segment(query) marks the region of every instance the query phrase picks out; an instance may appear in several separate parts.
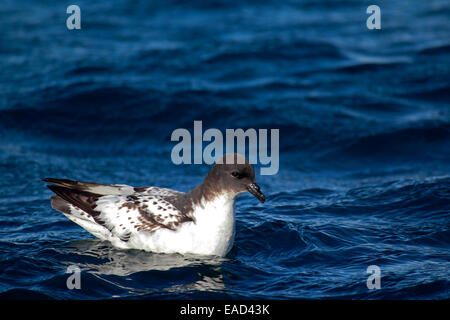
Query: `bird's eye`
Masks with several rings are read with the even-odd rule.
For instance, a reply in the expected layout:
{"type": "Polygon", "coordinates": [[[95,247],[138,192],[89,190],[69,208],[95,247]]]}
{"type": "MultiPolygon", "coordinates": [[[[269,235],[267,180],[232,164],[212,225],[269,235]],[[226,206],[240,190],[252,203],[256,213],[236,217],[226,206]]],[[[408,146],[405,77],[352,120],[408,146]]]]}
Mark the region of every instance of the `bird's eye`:
{"type": "Polygon", "coordinates": [[[235,171],[234,170],[231,174],[232,176],[238,179],[241,179],[243,177],[239,172],[235,171]]]}

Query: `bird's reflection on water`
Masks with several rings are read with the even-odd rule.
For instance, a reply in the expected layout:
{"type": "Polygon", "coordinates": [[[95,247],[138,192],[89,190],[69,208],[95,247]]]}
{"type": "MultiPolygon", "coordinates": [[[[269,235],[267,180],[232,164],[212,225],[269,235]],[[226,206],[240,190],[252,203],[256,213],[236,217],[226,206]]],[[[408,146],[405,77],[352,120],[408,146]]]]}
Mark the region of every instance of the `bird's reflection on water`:
{"type": "Polygon", "coordinates": [[[70,261],[64,261],[66,265],[74,264],[78,266],[82,272],[88,273],[98,279],[123,290],[132,295],[144,295],[154,292],[181,293],[189,291],[224,291],[226,288],[221,267],[222,263],[229,260],[221,257],[185,256],[178,254],[162,254],[147,252],[139,250],[123,250],[115,248],[109,244],[95,239],[70,242],[70,261]],[[139,286],[134,285],[139,282],[139,286]]]}

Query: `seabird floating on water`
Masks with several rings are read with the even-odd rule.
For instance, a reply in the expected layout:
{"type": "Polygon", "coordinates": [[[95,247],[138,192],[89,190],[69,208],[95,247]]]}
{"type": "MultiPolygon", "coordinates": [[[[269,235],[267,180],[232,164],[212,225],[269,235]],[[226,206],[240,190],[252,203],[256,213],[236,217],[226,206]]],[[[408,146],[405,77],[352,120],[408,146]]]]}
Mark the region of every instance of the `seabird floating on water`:
{"type": "Polygon", "coordinates": [[[43,180],[52,184],[47,186],[56,194],[51,197],[51,206],[101,240],[109,241],[116,247],[126,249],[139,249],[161,253],[174,253],[225,256],[232,247],[235,233],[235,220],[234,203],[237,195],[248,191],[263,203],[266,199],[255,181],[254,168],[245,157],[237,154],[227,154],[212,167],[202,183],[187,193],[159,187],[135,187],[117,184],[110,185],[61,179],[47,178],[43,180]]]}

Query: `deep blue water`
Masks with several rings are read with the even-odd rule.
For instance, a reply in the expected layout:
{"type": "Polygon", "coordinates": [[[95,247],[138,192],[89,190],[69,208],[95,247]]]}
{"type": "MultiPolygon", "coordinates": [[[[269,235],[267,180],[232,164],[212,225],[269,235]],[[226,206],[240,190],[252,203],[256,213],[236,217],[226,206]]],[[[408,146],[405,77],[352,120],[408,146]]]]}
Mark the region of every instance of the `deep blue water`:
{"type": "Polygon", "coordinates": [[[142,298],[151,299],[196,298],[357,299],[450,299],[450,3],[445,0],[413,1],[168,1],[75,1],[81,8],[81,30],[66,30],[67,1],[0,1],[0,295],[65,299],[142,298]],[[256,177],[268,200],[262,204],[248,194],[238,197],[236,244],[225,259],[189,257],[118,250],[98,240],[50,207],[50,193],[41,179],[48,176],[100,182],[163,186],[186,191],[201,182],[209,167],[205,165],[174,165],[170,159],[172,131],[177,128],[192,129],[194,120],[203,120],[203,128],[280,128],[280,169],[277,175],[256,177]],[[367,30],[365,9],[372,3],[381,6],[382,30],[367,30]],[[366,268],[375,264],[381,269],[381,290],[368,290],[366,268]],[[67,290],[68,265],[80,266],[82,289],[67,290]]]}

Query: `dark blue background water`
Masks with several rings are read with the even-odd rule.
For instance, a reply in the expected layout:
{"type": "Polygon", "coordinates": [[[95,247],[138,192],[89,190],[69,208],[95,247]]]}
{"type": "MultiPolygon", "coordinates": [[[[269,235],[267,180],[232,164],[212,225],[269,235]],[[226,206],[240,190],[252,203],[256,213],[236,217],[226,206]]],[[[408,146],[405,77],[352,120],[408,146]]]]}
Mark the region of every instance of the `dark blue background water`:
{"type": "Polygon", "coordinates": [[[0,1],[0,291],[3,296],[35,297],[42,295],[58,299],[139,298],[255,298],[436,299],[450,298],[450,76],[450,4],[447,0],[345,1],[75,1],[81,8],[81,30],[69,31],[66,27],[68,1],[0,1]],[[234,248],[225,259],[207,259],[117,250],[97,240],[50,207],[49,193],[41,179],[48,176],[111,183],[164,186],[186,191],[201,182],[208,166],[175,166],[170,159],[172,130],[182,127],[192,130],[193,120],[203,120],[203,128],[280,128],[280,170],[277,175],[256,177],[268,199],[263,205],[247,194],[237,200],[237,234],[234,248]],[[382,30],[367,30],[365,9],[373,3],[381,6],[382,30]],[[67,266],[76,265],[81,268],[82,290],[66,289],[67,266]],[[374,264],[381,268],[381,290],[367,290],[367,266],[374,264]]]}

